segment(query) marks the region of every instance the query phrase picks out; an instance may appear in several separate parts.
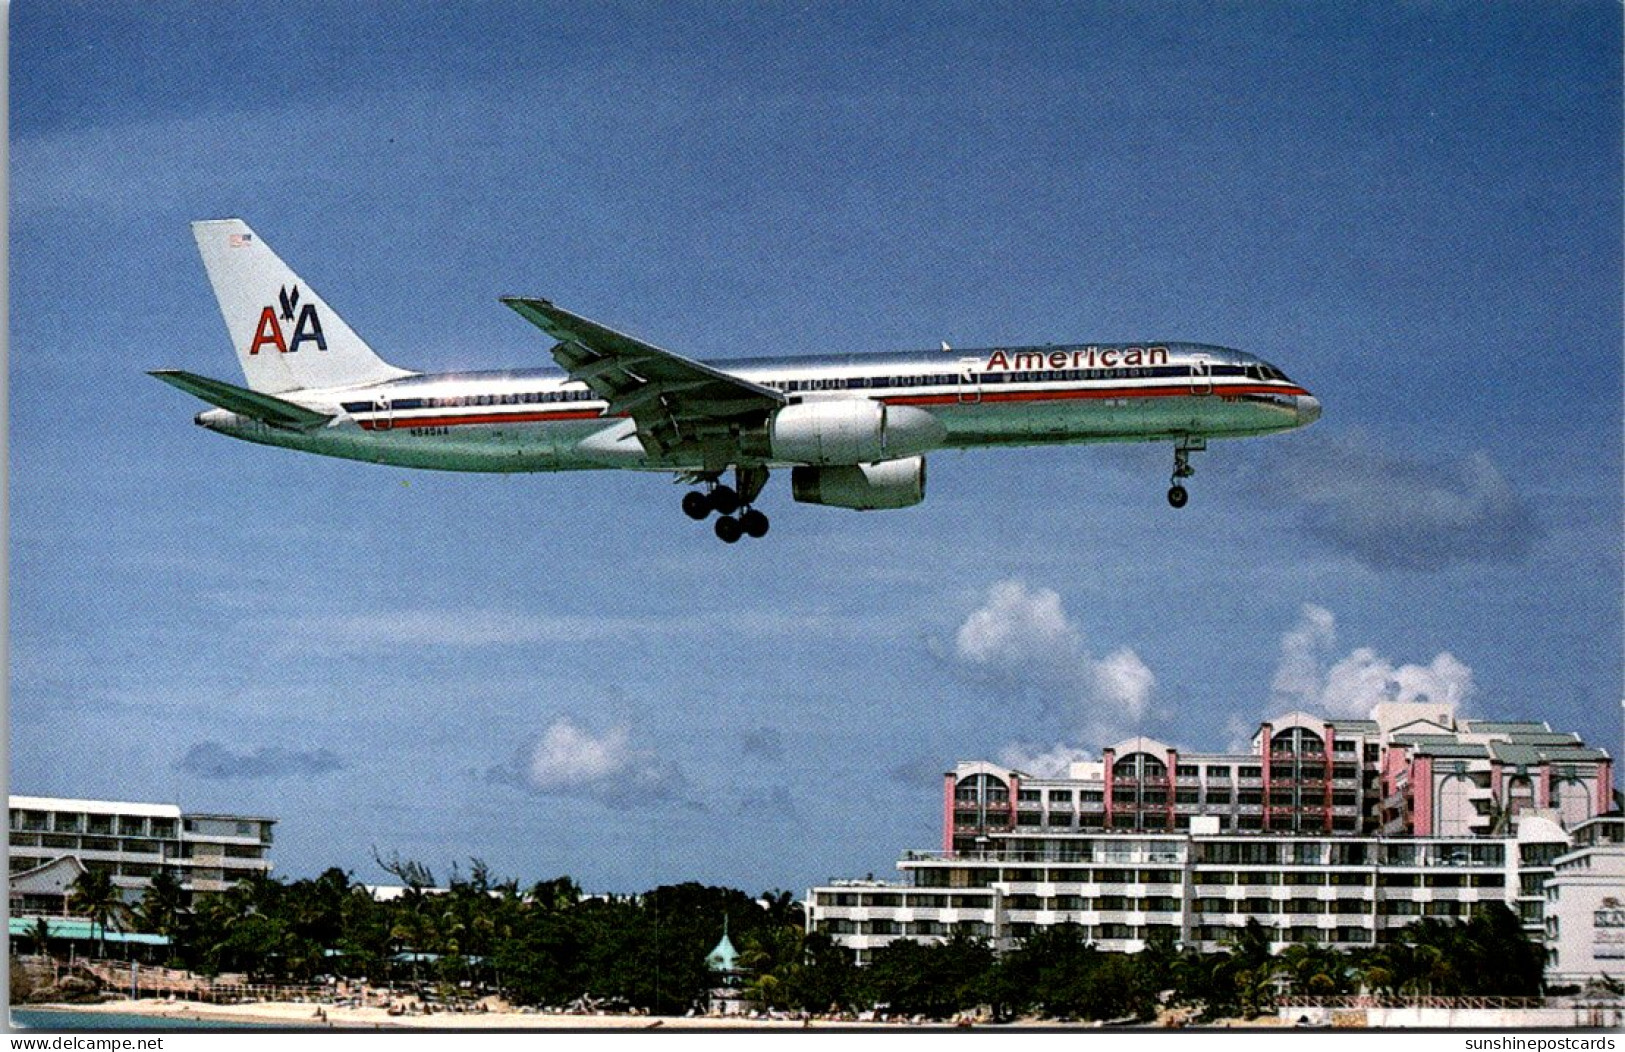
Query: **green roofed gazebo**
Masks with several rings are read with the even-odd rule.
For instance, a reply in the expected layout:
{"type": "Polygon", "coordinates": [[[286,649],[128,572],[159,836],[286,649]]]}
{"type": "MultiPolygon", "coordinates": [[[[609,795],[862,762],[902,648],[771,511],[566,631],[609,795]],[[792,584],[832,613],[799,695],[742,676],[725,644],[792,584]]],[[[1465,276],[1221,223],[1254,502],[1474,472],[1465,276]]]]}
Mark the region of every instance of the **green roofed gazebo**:
{"type": "Polygon", "coordinates": [[[737,971],[738,952],[729,938],[727,916],[724,920],[724,930],[720,941],[707,957],[706,962],[708,969],[713,972],[730,973],[737,971]]]}
{"type": "Polygon", "coordinates": [[[706,958],[706,966],[713,976],[707,1012],[711,1015],[740,1015],[748,1009],[741,986],[741,975],[738,964],[739,953],[729,937],[727,916],[725,914],[722,938],[706,958]]]}

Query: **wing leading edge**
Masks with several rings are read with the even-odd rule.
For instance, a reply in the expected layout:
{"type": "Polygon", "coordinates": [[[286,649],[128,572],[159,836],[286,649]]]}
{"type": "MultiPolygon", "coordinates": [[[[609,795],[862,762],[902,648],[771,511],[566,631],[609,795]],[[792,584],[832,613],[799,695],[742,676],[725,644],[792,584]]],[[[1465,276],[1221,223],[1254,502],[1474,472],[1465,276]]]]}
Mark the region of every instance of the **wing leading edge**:
{"type": "Polygon", "coordinates": [[[606,415],[630,414],[636,425],[639,439],[651,453],[664,454],[689,443],[701,443],[737,425],[761,418],[787,401],[782,393],[662,349],[559,308],[547,300],[505,296],[500,301],[558,341],[550,353],[571,378],[583,383],[609,403],[606,415]]]}

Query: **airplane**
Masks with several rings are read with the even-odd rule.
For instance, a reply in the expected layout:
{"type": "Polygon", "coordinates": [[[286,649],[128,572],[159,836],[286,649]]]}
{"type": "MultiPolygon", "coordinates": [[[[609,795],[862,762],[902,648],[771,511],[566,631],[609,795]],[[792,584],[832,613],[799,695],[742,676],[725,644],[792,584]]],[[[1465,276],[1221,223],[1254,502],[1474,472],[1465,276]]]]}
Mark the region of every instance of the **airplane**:
{"type": "Polygon", "coordinates": [[[755,504],[772,471],[788,469],[794,501],[859,510],[901,509],[925,497],[926,455],[939,450],[1114,441],[1172,442],[1175,460],[1167,500],[1175,509],[1186,505],[1191,456],[1211,440],[1264,435],[1309,425],[1320,416],[1320,401],[1269,362],[1239,350],[1188,342],[1089,343],[941,351],[744,358],[707,363],[683,357],[533,297],[500,297],[501,302],[548,335],[558,368],[435,374],[409,371],[386,362],[240,218],[193,222],[192,232],[246,379],[246,388],[173,368],[150,374],[214,406],[194,418],[204,428],[246,441],[379,464],[454,471],[515,472],[620,469],[670,473],[690,488],[680,507],[694,521],[714,517],[714,534],[726,543],[765,536],[770,520],[755,504]]]}

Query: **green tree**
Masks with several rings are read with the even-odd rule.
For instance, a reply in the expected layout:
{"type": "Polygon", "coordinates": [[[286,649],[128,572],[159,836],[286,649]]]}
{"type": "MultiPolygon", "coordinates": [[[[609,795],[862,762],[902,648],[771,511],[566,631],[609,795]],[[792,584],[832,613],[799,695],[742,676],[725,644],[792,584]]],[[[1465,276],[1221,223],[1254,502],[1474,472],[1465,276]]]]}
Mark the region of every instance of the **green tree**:
{"type": "Polygon", "coordinates": [[[70,907],[74,912],[89,918],[96,941],[98,958],[104,956],[105,933],[108,923],[127,916],[128,910],[120,891],[114,884],[110,875],[101,869],[86,869],[71,885],[70,907]]]}
{"type": "Polygon", "coordinates": [[[153,877],[134,912],[134,920],[144,931],[173,939],[179,932],[187,906],[187,895],[176,872],[171,867],[161,867],[153,877]]]}
{"type": "Polygon", "coordinates": [[[1273,1002],[1273,981],[1275,964],[1270,953],[1270,934],[1257,919],[1250,917],[1242,929],[1234,933],[1227,941],[1225,953],[1214,961],[1208,989],[1212,1014],[1237,1013],[1246,1018],[1255,1018],[1273,1002]]]}
{"type": "Polygon", "coordinates": [[[866,974],[876,1004],[886,1004],[894,1014],[942,1019],[985,1003],[990,992],[989,984],[994,971],[995,954],[984,941],[957,932],[945,943],[928,946],[906,939],[896,940],[877,950],[866,974]]]}
{"type": "Polygon", "coordinates": [[[26,929],[22,937],[22,946],[26,953],[35,956],[48,956],[50,952],[49,947],[49,927],[45,918],[41,917],[26,929]]]}
{"type": "Polygon", "coordinates": [[[1312,940],[1287,946],[1279,956],[1276,974],[1289,982],[1294,994],[1322,997],[1351,993],[1353,988],[1354,970],[1349,959],[1335,948],[1323,946],[1312,940]]]}
{"type": "Polygon", "coordinates": [[[800,966],[786,978],[787,999],[793,1007],[811,1012],[849,1009],[856,1006],[861,995],[859,971],[850,951],[839,945],[826,933],[814,931],[806,934],[802,942],[800,966]]]}

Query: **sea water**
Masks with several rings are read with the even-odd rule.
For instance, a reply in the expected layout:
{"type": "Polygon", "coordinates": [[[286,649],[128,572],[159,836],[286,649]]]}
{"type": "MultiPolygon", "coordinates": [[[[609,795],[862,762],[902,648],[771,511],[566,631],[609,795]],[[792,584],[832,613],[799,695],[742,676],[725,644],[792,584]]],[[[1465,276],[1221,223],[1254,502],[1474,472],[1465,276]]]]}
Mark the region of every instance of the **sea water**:
{"type": "Polygon", "coordinates": [[[13,1030],[71,1031],[102,1030],[125,1032],[175,1030],[268,1030],[329,1029],[325,1025],[300,1023],[253,1023],[206,1019],[164,1018],[138,1014],[94,1012],[65,1009],[14,1008],[9,1013],[13,1030]]]}

